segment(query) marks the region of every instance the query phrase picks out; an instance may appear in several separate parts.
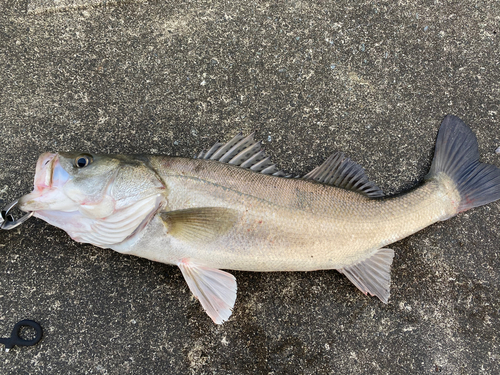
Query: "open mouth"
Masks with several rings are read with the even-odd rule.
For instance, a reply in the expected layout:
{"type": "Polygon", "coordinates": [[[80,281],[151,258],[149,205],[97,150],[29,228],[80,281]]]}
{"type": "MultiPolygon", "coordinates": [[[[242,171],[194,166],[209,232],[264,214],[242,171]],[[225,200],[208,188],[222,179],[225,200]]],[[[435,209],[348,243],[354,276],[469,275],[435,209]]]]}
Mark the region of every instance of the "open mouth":
{"type": "Polygon", "coordinates": [[[52,186],[52,178],[54,169],[54,165],[58,158],[57,154],[51,153],[44,153],[38,158],[36,169],[34,183],[35,190],[41,191],[52,186]]]}
{"type": "Polygon", "coordinates": [[[38,158],[34,181],[34,189],[31,193],[24,196],[20,199],[19,204],[20,209],[24,211],[57,210],[66,211],[70,209],[74,209],[74,202],[69,200],[62,190],[64,184],[72,178],[62,167],[59,162],[59,158],[58,154],[52,153],[44,153],[38,158]]]}

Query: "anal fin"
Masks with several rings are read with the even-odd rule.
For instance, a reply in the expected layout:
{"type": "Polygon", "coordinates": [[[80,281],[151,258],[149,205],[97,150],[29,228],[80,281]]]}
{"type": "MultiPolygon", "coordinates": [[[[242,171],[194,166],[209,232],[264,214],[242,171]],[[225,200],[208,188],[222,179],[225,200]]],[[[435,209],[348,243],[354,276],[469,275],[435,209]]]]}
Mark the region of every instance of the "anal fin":
{"type": "Polygon", "coordinates": [[[355,265],[338,269],[339,272],[343,274],[360,290],[365,294],[369,293],[370,295],[378,297],[382,302],[387,303],[390,295],[390,282],[391,284],[390,271],[392,262],[394,255],[394,251],[386,248],[380,249],[369,258],[355,265]]]}
{"type": "Polygon", "coordinates": [[[205,311],[216,324],[221,324],[230,318],[236,298],[237,290],[237,284],[234,276],[226,272],[216,269],[194,264],[188,261],[181,261],[178,265],[192,293],[200,302],[205,311]]]}

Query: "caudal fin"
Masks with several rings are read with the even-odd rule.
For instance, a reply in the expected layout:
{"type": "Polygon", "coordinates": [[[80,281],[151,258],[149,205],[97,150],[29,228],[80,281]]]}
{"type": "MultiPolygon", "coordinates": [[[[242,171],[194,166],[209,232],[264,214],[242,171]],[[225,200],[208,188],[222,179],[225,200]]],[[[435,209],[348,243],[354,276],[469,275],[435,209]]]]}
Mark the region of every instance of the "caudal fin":
{"type": "Polygon", "coordinates": [[[479,162],[479,156],[477,138],[465,123],[457,117],[448,114],[442,122],[437,138],[434,157],[427,179],[431,179],[443,173],[453,180],[461,197],[457,212],[460,212],[492,202],[500,198],[500,169],[492,165],[479,162]]]}

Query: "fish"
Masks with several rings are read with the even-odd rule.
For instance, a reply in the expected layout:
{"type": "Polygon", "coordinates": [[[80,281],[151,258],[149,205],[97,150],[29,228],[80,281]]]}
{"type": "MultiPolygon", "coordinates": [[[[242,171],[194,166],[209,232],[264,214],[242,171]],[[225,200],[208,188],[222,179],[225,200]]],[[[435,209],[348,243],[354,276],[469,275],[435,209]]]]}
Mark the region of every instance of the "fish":
{"type": "Polygon", "coordinates": [[[444,118],[438,132],[433,160],[429,172],[421,184],[405,193],[388,196],[366,175],[362,167],[340,152],[334,153],[320,165],[301,177],[286,174],[278,169],[253,136],[238,135],[226,143],[219,142],[193,158],[152,155],[93,154],[77,152],[43,153],[37,161],[33,191],[19,199],[20,208],[68,233],[73,240],[167,264],[178,266],[190,290],[213,321],[219,325],[230,318],[236,301],[237,285],[235,277],[225,270],[255,271],[253,272],[335,270],[343,274],[364,294],[374,296],[387,304],[390,296],[391,272],[394,251],[387,246],[436,222],[446,220],[464,211],[498,200],[500,196],[500,168],[479,162],[478,142],[472,130],[458,117],[449,115],[444,118]]]}

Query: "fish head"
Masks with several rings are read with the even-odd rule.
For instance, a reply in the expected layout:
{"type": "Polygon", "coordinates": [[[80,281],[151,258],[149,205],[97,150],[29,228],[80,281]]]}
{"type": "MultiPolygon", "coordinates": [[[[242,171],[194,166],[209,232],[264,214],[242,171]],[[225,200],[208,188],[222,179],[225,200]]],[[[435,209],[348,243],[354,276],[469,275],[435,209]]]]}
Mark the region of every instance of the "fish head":
{"type": "MultiPolygon", "coordinates": [[[[19,206],[22,211],[34,211],[35,215],[64,230],[77,241],[92,243],[102,247],[111,243],[107,240],[115,241],[125,237],[116,235],[118,232],[126,234],[136,229],[133,224],[140,224],[145,218],[146,213],[157,209],[166,195],[166,188],[154,170],[148,166],[147,157],[58,152],[41,154],[37,163],[34,181],[34,190],[20,199],[19,206]],[[111,227],[106,230],[116,233],[111,239],[94,241],[86,232],[99,233],[99,229],[104,223],[111,227]],[[126,215],[134,217],[133,221],[127,220],[126,215]],[[114,228],[110,223],[116,222],[114,228]]],[[[102,232],[98,237],[103,238],[102,232]]]]}

